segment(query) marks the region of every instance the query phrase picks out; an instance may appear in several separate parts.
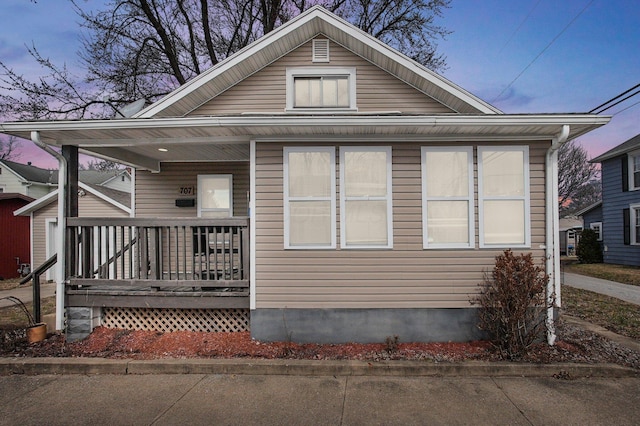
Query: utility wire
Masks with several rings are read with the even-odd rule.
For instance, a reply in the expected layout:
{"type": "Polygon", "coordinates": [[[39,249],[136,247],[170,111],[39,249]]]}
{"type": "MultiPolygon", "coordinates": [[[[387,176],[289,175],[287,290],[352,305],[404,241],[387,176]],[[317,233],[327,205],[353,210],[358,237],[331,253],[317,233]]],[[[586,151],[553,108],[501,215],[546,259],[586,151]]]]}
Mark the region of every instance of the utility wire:
{"type": "MultiPolygon", "coordinates": [[[[610,99],[598,106],[589,111],[588,113],[594,113],[598,114],[612,107],[623,101],[620,101],[600,111],[596,112],[595,111],[599,110],[599,109],[623,96],[639,87],[640,87],[640,84],[637,84],[637,85],[616,96],[615,97],[610,99]]],[[[628,98],[628,97],[624,99],[623,100],[629,99],[628,98]]],[[[636,94],[638,93],[637,91],[636,94]]]]}
{"type": "Polygon", "coordinates": [[[510,36],[506,42],[502,47],[498,53],[498,55],[503,51],[505,47],[509,44],[515,35],[522,28],[524,24],[529,18],[537,7],[541,2],[543,0],[538,0],[531,10],[528,13],[525,18],[524,18],[516,29],[510,36]]]}
{"type": "Polygon", "coordinates": [[[638,101],[627,107],[621,110],[614,113],[613,116],[615,116],[639,104],[640,104],[640,101],[638,101]]]}
{"type": "Polygon", "coordinates": [[[510,88],[533,64],[539,57],[543,55],[554,42],[581,16],[591,5],[595,0],[591,0],[562,30],[561,32],[557,34],[537,56],[516,76],[500,93],[500,94],[493,99],[492,103],[494,102],[502,96],[506,90],[510,88]]]}

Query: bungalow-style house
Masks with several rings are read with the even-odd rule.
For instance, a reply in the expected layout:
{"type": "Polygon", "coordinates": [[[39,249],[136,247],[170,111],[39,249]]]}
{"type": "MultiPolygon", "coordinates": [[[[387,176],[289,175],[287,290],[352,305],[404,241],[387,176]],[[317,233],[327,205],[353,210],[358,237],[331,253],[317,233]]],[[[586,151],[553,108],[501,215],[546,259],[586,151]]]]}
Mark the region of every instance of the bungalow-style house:
{"type": "MultiPolygon", "coordinates": [[[[230,331],[248,328],[255,339],[307,342],[379,342],[394,334],[404,341],[464,341],[477,338],[476,307],[469,302],[496,256],[506,249],[533,254],[552,276],[547,293],[559,303],[559,260],[557,196],[557,149],[564,143],[607,123],[610,118],[589,114],[506,114],[320,7],[313,7],[128,119],[3,123],[0,132],[31,139],[44,149],[62,146],[61,169],[73,169],[78,149],[134,167],[133,219],[76,219],[71,211],[63,214],[67,245],[62,249],[65,275],[58,277],[60,291],[58,327],[65,309],[69,318],[124,326],[163,329],[174,327],[230,331]]],[[[71,206],[76,192],[72,176],[60,197],[71,206]]],[[[553,309],[549,309],[549,342],[553,341],[553,309]]]]}
{"type": "Polygon", "coordinates": [[[15,217],[13,212],[34,200],[32,198],[19,193],[0,192],[0,280],[18,277],[22,274],[26,275],[29,271],[30,256],[29,233],[29,219],[21,217],[15,217]]]}
{"type": "Polygon", "coordinates": [[[603,259],[605,263],[640,266],[640,134],[634,137],[591,160],[592,163],[601,163],[602,195],[602,202],[586,209],[581,212],[585,221],[585,227],[599,229],[599,234],[603,247],[603,259]]]}

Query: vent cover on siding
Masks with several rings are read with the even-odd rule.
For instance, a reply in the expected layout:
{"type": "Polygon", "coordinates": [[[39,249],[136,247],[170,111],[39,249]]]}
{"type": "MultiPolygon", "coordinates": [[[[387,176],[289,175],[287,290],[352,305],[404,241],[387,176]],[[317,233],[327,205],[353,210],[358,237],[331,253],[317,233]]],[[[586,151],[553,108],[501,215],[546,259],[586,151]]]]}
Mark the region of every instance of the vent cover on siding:
{"type": "Polygon", "coordinates": [[[313,47],[312,60],[314,62],[329,62],[329,39],[314,39],[312,47],[313,47]]]}

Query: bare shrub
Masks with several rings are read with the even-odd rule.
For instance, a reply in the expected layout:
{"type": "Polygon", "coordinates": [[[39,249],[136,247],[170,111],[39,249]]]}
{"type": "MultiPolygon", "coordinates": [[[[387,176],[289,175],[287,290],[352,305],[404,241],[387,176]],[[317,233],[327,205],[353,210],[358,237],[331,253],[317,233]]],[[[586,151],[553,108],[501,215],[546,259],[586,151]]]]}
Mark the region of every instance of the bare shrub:
{"type": "Polygon", "coordinates": [[[545,328],[545,310],[547,306],[545,295],[545,289],[549,279],[543,267],[535,266],[531,254],[514,255],[511,250],[506,250],[503,254],[496,256],[495,265],[491,274],[485,272],[484,281],[479,285],[481,289],[480,293],[470,301],[473,305],[480,305],[478,327],[487,332],[492,343],[504,359],[516,359],[525,355],[532,344],[542,338],[545,328]]]}

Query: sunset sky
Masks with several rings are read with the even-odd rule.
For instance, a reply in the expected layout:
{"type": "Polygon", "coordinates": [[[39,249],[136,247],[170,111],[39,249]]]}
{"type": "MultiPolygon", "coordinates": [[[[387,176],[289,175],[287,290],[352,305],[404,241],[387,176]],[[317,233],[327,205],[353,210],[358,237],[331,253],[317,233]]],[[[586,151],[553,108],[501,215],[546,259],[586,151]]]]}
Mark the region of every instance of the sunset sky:
{"type": "MultiPolygon", "coordinates": [[[[447,57],[448,69],[442,74],[453,82],[507,113],[563,113],[586,112],[615,96],[640,83],[640,5],[635,0],[454,0],[437,23],[452,31],[445,41],[439,41],[439,51],[447,57]]],[[[76,52],[80,48],[78,19],[69,3],[62,0],[40,0],[36,3],[25,0],[3,0],[0,16],[0,57],[3,62],[24,75],[36,77],[44,73],[27,54],[25,45],[35,45],[41,53],[57,64],[65,63],[72,70],[78,67],[76,52]]],[[[639,94],[603,114],[614,115],[611,123],[579,139],[592,158],[640,133],[640,105],[639,94]]],[[[58,167],[55,160],[28,141],[23,141],[18,162],[30,162],[41,167],[58,167]]],[[[85,9],[98,9],[108,2],[103,0],[78,0],[85,9]]]]}

